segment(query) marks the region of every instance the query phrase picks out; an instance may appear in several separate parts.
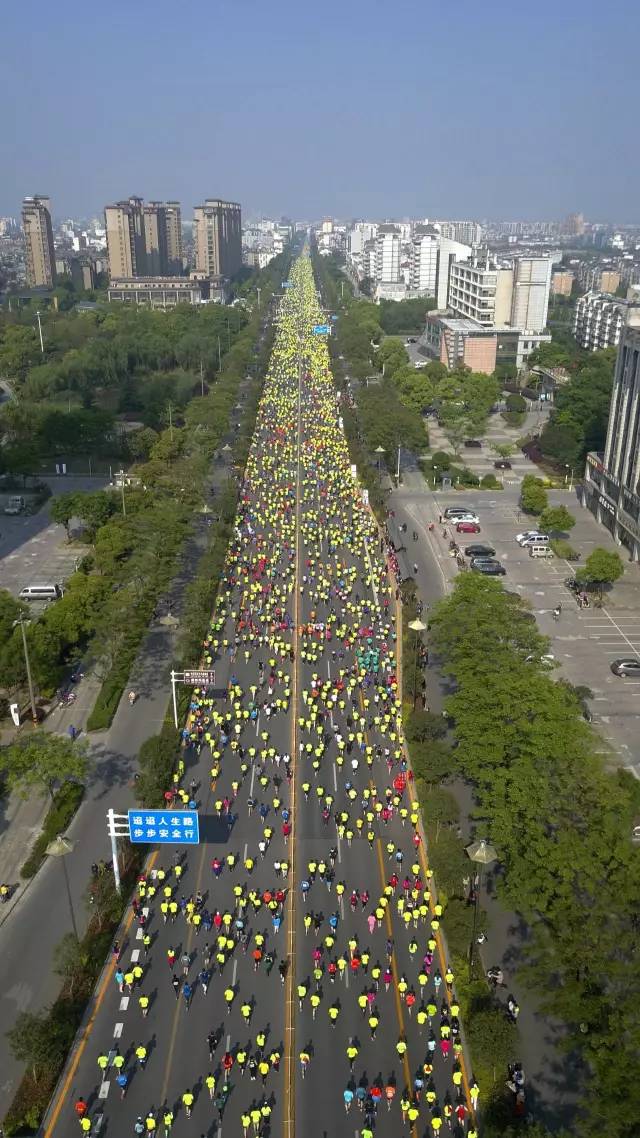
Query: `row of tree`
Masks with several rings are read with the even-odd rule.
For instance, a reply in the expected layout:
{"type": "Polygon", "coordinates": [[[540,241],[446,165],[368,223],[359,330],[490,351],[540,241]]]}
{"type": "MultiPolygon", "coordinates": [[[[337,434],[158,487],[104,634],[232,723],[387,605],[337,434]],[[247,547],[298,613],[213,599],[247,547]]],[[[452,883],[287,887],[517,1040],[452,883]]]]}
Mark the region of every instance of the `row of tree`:
{"type": "Polygon", "coordinates": [[[457,579],[453,594],[435,607],[431,619],[432,648],[456,688],[445,705],[455,724],[457,770],[474,786],[477,822],[496,847],[503,872],[501,891],[505,903],[524,916],[531,929],[524,948],[524,977],[539,989],[546,1011],[566,1024],[572,1045],[581,1053],[590,1076],[576,1131],[580,1138],[630,1138],[640,1114],[640,1084],[629,1075],[640,1062],[640,924],[636,907],[640,888],[640,857],[630,838],[640,805],[640,788],[625,771],[612,772],[603,765],[601,741],[583,719],[580,697],[566,682],[555,682],[542,661],[548,646],[522,599],[483,577],[465,573],[457,579]]]}

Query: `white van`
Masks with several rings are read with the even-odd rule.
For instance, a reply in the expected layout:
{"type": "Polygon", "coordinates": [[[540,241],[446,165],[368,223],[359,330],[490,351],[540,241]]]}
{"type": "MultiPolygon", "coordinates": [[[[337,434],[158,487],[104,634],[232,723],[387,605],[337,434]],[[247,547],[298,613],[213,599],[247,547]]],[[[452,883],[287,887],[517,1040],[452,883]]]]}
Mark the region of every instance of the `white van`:
{"type": "Polygon", "coordinates": [[[61,598],[64,594],[64,588],[58,584],[43,584],[41,585],[33,585],[25,587],[20,591],[19,596],[21,600],[29,601],[50,600],[55,600],[61,598]]]}
{"type": "Polygon", "coordinates": [[[547,545],[536,542],[528,546],[529,552],[529,556],[533,558],[544,558],[549,559],[554,557],[554,551],[547,545]]]}

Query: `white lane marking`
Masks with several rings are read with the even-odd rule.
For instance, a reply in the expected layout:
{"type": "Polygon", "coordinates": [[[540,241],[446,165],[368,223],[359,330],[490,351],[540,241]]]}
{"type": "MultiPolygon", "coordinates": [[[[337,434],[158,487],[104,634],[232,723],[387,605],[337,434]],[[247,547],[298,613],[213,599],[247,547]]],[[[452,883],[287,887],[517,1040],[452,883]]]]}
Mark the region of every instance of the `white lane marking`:
{"type": "Polygon", "coordinates": [[[110,1086],[110,1081],[103,1081],[100,1086],[98,1095],[100,1099],[106,1099],[108,1095],[110,1086]]]}
{"type": "Polygon", "coordinates": [[[140,956],[140,949],[134,949],[131,953],[131,963],[137,963],[140,956]]]}
{"type": "Polygon", "coordinates": [[[125,1011],[127,1010],[130,998],[129,996],[123,996],[120,1001],[119,1008],[120,1011],[125,1011]]]}
{"type": "Polygon", "coordinates": [[[117,1039],[121,1038],[123,1029],[123,1022],[117,1022],[114,1027],[114,1038],[117,1039]]]}
{"type": "Polygon", "coordinates": [[[234,961],[232,977],[232,986],[235,986],[237,975],[237,967],[238,963],[237,958],[234,961]]]}

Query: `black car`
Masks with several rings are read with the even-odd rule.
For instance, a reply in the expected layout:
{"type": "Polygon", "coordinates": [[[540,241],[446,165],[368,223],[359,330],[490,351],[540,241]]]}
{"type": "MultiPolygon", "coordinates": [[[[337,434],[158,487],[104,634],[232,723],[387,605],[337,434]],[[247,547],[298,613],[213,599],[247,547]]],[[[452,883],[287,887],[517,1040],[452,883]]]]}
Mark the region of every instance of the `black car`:
{"type": "Polygon", "coordinates": [[[477,544],[472,544],[464,547],[464,554],[469,557],[490,558],[494,557],[496,550],[488,545],[479,543],[477,544]]]}
{"type": "Polygon", "coordinates": [[[501,459],[494,462],[494,468],[504,470],[512,470],[512,465],[507,459],[501,459]]]}
{"type": "Polygon", "coordinates": [[[485,575],[505,575],[507,570],[496,560],[489,558],[472,558],[470,565],[472,569],[485,575]]]}
{"type": "Polygon", "coordinates": [[[482,441],[475,439],[469,439],[464,441],[464,446],[467,448],[482,448],[482,441]]]}

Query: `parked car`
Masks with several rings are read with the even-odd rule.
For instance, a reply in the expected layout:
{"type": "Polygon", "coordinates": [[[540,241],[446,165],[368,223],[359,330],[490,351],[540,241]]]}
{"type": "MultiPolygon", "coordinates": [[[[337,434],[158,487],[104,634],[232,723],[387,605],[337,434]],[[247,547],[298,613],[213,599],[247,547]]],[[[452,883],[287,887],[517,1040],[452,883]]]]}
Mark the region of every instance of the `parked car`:
{"type": "Polygon", "coordinates": [[[524,531],[516,536],[516,541],[522,546],[532,541],[548,543],[549,539],[548,535],[538,530],[532,530],[528,531],[524,531]]]}
{"type": "Polygon", "coordinates": [[[504,470],[512,470],[512,464],[508,460],[504,459],[499,459],[494,462],[494,468],[504,470]]]}
{"type": "Polygon", "coordinates": [[[640,674],[640,658],[628,657],[615,660],[610,665],[611,670],[615,675],[625,677],[623,676],[640,674]]]}
{"type": "Polygon", "coordinates": [[[486,575],[506,575],[506,570],[499,561],[489,558],[477,557],[472,559],[470,564],[472,569],[486,575]]]}
{"type": "Polygon", "coordinates": [[[481,527],[477,522],[465,521],[461,521],[456,524],[456,529],[458,533],[477,533],[481,532],[481,527]]]}
{"type": "Polygon", "coordinates": [[[480,520],[477,514],[470,512],[466,512],[457,514],[448,520],[457,526],[459,523],[468,522],[478,524],[480,520]]]}
{"type": "Polygon", "coordinates": [[[447,507],[443,512],[443,517],[448,520],[453,520],[458,515],[467,515],[473,512],[470,507],[462,506],[457,507],[447,507]]]}
{"type": "Polygon", "coordinates": [[[475,439],[469,439],[464,441],[464,446],[467,448],[482,448],[482,441],[475,439]]]}
{"type": "Polygon", "coordinates": [[[496,550],[489,545],[479,543],[469,545],[464,548],[464,555],[471,557],[486,557],[490,558],[494,557],[496,550]]]}

